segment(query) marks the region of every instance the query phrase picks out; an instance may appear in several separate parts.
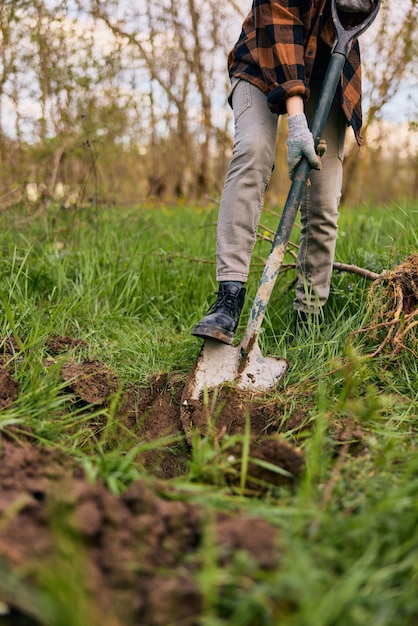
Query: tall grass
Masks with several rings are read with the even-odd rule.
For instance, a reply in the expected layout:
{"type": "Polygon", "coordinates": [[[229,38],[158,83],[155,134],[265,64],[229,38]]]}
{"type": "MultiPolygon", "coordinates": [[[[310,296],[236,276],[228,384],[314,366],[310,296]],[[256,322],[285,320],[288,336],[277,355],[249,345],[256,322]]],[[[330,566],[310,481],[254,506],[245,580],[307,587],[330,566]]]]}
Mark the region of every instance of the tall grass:
{"type": "MultiPolygon", "coordinates": [[[[209,528],[198,581],[204,594],[204,612],[201,623],[207,626],[275,625],[304,626],[412,626],[418,618],[417,571],[418,556],[417,461],[418,363],[415,355],[406,351],[394,358],[382,353],[374,359],[366,358],[376,347],[376,340],[365,333],[352,342],[352,333],[370,320],[369,281],[356,275],[334,273],[324,328],[294,341],[292,308],[294,271],[279,277],[259,339],[263,352],[288,358],[289,367],[282,385],[273,393],[285,403],[285,414],[302,407],[314,426],[308,437],[289,432],[288,439],[303,446],[307,461],[305,476],[295,493],[282,490],[255,501],[232,495],[220,486],[195,488],[189,497],[209,508],[232,508],[267,520],[277,526],[280,568],[267,574],[238,552],[231,566],[219,568],[213,552],[216,548],[209,528]],[[365,446],[360,456],[330,441],[328,424],[347,417],[365,430],[365,446]]],[[[63,447],[83,465],[91,479],[103,478],[116,493],[144,473],[131,449],[105,450],[89,439],[82,425],[95,415],[75,402],[70,411],[59,374],[62,361],[46,365],[45,341],[52,333],[85,340],[82,356],[99,359],[115,371],[123,384],[145,386],[158,372],[187,375],[200,347],[189,330],[208,307],[216,289],[214,264],[216,208],[140,207],[129,209],[104,209],[92,215],[87,212],[74,215],[52,209],[36,219],[18,213],[1,217],[0,244],[2,252],[0,266],[1,337],[15,340],[15,353],[7,357],[21,388],[16,403],[0,412],[0,428],[30,425],[35,442],[63,447]]],[[[336,259],[380,272],[397,264],[418,248],[418,205],[389,205],[381,207],[364,206],[342,212],[336,259]]],[[[196,481],[205,476],[205,465],[216,468],[216,451],[208,441],[195,445],[191,477],[196,481]]],[[[248,287],[248,302],[254,295],[261,269],[258,257],[266,257],[270,246],[261,240],[256,246],[248,287]]],[[[112,429],[112,407],[96,410],[106,428],[112,429]]],[[[247,305],[238,332],[244,331],[248,309],[247,305]]],[[[46,572],[46,593],[54,593],[46,572]]],[[[275,229],[275,218],[267,214],[265,220],[275,229]]],[[[78,623],[73,612],[69,621],[61,623],[78,623]]],[[[177,483],[187,487],[187,476],[177,483]]],[[[297,227],[291,239],[298,241],[297,227]]]]}

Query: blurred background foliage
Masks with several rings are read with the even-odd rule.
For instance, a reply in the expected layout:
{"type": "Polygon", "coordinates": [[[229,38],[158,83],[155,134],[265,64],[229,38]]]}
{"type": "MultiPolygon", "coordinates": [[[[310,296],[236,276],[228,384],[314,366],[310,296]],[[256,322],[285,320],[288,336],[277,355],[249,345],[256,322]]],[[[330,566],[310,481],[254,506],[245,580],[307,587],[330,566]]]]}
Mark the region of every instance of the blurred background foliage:
{"type": "MultiPolygon", "coordinates": [[[[218,200],[232,147],[232,116],[227,101],[229,83],[226,68],[226,55],[239,34],[248,3],[188,0],[163,0],[157,3],[146,0],[5,0],[0,7],[0,211],[20,203],[40,209],[53,199],[63,207],[111,204],[121,206],[150,200],[165,202],[218,200]]],[[[418,196],[418,103],[416,99],[418,39],[418,0],[383,0],[379,19],[362,38],[364,70],[364,145],[360,150],[348,134],[343,202],[350,204],[366,201],[402,200],[418,196]]],[[[266,200],[281,203],[288,188],[283,140],[278,142],[276,170],[266,200]]],[[[286,135],[286,118],[282,118],[278,133],[286,135]]]]}

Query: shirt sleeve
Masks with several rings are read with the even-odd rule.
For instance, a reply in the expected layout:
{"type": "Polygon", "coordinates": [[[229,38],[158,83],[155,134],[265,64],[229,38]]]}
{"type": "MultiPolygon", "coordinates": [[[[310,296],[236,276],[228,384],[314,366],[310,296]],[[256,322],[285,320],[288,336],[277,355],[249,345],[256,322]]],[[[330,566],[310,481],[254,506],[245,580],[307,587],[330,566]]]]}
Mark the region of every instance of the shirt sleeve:
{"type": "Polygon", "coordinates": [[[304,55],[304,46],[306,35],[304,17],[309,13],[311,2],[295,1],[261,0],[253,0],[253,11],[257,50],[260,68],[265,82],[268,87],[268,104],[273,111],[283,112],[286,98],[291,96],[298,95],[305,99],[309,96],[309,88],[306,78],[304,55]]]}

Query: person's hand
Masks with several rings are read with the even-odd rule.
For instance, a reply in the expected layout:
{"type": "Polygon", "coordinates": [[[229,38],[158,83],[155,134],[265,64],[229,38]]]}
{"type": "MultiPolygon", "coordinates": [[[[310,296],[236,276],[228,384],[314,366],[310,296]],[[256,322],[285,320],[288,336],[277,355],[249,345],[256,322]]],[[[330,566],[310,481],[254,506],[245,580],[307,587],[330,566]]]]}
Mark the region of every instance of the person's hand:
{"type": "Polygon", "coordinates": [[[289,178],[292,179],[298,164],[303,157],[306,157],[311,168],[316,169],[321,169],[321,162],[315,151],[314,140],[311,132],[308,127],[306,117],[304,113],[288,116],[288,134],[287,145],[288,153],[287,158],[289,178]]]}

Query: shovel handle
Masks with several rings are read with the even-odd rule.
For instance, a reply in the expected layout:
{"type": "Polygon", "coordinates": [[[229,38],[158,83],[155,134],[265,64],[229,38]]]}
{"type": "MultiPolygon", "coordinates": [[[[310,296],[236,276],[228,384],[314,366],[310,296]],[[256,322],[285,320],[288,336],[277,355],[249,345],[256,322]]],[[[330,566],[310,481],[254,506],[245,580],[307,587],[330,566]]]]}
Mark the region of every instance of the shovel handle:
{"type": "MultiPolygon", "coordinates": [[[[243,354],[248,353],[257,340],[268,303],[276,281],[287,247],[311,168],[306,158],[302,158],[294,174],[291,186],[274,239],[272,249],[266,263],[250,313],[249,318],[243,339],[241,343],[243,354]]],[[[373,9],[359,25],[349,29],[345,28],[341,22],[336,6],[336,0],[332,0],[331,4],[333,21],[336,37],[329,64],[310,125],[316,148],[321,137],[339,82],[343,68],[352,44],[373,22],[380,8],[381,0],[377,0],[373,9]]]]}
{"type": "Polygon", "coordinates": [[[332,0],[331,5],[331,12],[335,31],[337,38],[332,51],[342,54],[347,58],[349,52],[353,41],[359,38],[369,27],[376,18],[380,8],[381,0],[375,0],[374,6],[371,12],[367,14],[359,24],[353,27],[345,28],[341,22],[340,15],[337,9],[336,1],[332,0]]]}

